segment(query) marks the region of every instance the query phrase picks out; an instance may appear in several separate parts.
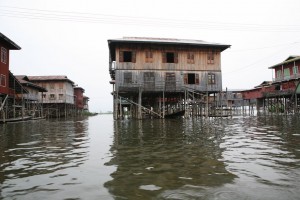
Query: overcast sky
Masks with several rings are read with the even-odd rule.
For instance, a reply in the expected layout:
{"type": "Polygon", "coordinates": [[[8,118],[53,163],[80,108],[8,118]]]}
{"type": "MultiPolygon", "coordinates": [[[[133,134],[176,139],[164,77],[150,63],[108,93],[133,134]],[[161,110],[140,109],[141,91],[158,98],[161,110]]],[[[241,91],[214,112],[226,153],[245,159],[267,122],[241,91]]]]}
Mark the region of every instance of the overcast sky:
{"type": "Polygon", "coordinates": [[[112,110],[112,87],[109,83],[110,79],[108,68],[108,49],[107,40],[127,36],[195,39],[232,45],[230,49],[225,50],[222,55],[223,88],[234,89],[250,89],[266,80],[272,80],[272,71],[269,67],[282,61],[290,55],[300,55],[300,0],[253,0],[249,1],[235,0],[150,0],[111,0],[105,1],[91,0],[0,0],[0,31],[23,48],[18,51],[12,51],[10,59],[10,69],[14,75],[65,75],[77,84],[85,89],[85,95],[90,97],[90,110],[95,112],[112,110]]]}

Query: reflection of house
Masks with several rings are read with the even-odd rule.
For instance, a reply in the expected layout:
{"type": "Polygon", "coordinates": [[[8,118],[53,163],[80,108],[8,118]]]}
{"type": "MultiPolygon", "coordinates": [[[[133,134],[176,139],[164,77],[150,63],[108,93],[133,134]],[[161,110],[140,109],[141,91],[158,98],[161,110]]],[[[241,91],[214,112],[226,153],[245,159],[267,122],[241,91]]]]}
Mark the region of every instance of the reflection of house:
{"type": "Polygon", "coordinates": [[[39,95],[39,99],[43,104],[44,109],[46,113],[47,114],[53,116],[66,116],[70,114],[71,114],[74,109],[74,92],[73,88],[74,82],[67,78],[67,76],[28,76],[29,81],[39,86],[47,89],[47,92],[43,93],[39,95]]]}
{"type": "MultiPolygon", "coordinates": [[[[111,83],[114,84],[114,118],[122,118],[123,108],[126,107],[130,112],[132,117],[141,118],[149,114],[163,118],[175,109],[186,110],[186,108],[182,108],[182,101],[193,96],[192,101],[196,103],[195,94],[212,94],[222,90],[221,59],[221,52],[231,46],[227,45],[196,40],[169,39],[163,38],[142,38],[132,37],[118,39],[108,40],[109,50],[109,66],[110,74],[112,79],[111,83]],[[185,97],[189,91],[190,97],[185,97]]],[[[198,110],[199,105],[196,105],[198,110]]]]}

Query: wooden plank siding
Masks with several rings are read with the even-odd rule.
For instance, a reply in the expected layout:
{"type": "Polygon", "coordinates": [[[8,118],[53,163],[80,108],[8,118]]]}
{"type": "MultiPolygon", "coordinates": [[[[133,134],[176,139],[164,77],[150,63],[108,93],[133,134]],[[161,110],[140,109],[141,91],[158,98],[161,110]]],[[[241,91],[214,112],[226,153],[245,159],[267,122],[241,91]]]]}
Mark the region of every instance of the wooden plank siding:
{"type": "Polygon", "coordinates": [[[176,86],[175,91],[182,91],[185,87],[200,91],[221,91],[222,87],[222,83],[220,50],[209,48],[205,48],[201,49],[197,48],[182,48],[159,46],[161,45],[149,47],[139,45],[118,45],[116,48],[116,63],[115,70],[116,90],[121,91],[131,91],[129,90],[137,91],[139,87],[143,88],[144,90],[150,90],[150,87],[144,88],[144,74],[146,73],[153,72],[155,77],[155,87],[152,91],[166,91],[170,90],[170,87],[166,88],[165,84],[166,74],[171,72],[175,73],[176,86]],[[165,63],[163,57],[165,52],[174,52],[175,56],[174,63],[165,63]],[[195,79],[197,76],[199,80],[192,84],[185,83],[184,78],[184,74],[195,74],[195,79]],[[122,52],[127,52],[134,52],[134,59],[130,62],[119,62],[123,60],[122,52]],[[214,74],[214,83],[209,85],[208,76],[209,72],[210,73],[214,74]],[[212,64],[208,62],[208,53],[213,52],[214,59],[212,64]],[[128,82],[124,78],[128,73],[132,73],[132,81],[128,82]],[[153,57],[150,63],[147,59],[147,52],[151,52],[153,57]],[[193,62],[189,62],[188,58],[192,53],[193,57],[193,62]]]}
{"type": "Polygon", "coordinates": [[[205,48],[205,49],[198,50],[194,48],[187,48],[180,50],[177,48],[166,48],[162,46],[155,48],[144,48],[142,49],[137,46],[134,48],[129,48],[125,46],[123,47],[116,48],[116,62],[117,66],[116,69],[137,70],[186,70],[193,71],[191,70],[198,71],[203,70],[207,71],[212,70],[221,70],[221,62],[220,51],[216,49],[205,48]],[[120,62],[119,57],[120,59],[120,51],[131,51],[136,52],[136,57],[135,62],[120,62]],[[178,53],[178,63],[162,63],[163,57],[162,59],[163,52],[174,52],[178,53]],[[210,50],[214,50],[214,64],[208,64],[207,57],[210,50]],[[146,62],[146,51],[151,51],[153,55],[153,63],[146,62]],[[194,57],[195,63],[190,65],[187,61],[187,57],[190,52],[194,53],[194,57]]]}
{"type": "MultiPolygon", "coordinates": [[[[116,89],[120,91],[125,90],[129,91],[132,89],[137,92],[139,87],[143,88],[145,84],[144,79],[144,73],[153,72],[155,77],[154,79],[155,85],[154,91],[166,91],[166,82],[165,84],[166,77],[166,73],[168,73],[171,71],[139,70],[116,70],[116,89]],[[128,82],[124,81],[124,75],[127,71],[132,74],[132,81],[128,82]]],[[[215,76],[215,84],[208,84],[208,74],[212,72],[203,71],[201,72],[181,71],[177,71],[173,73],[175,73],[176,91],[183,91],[186,87],[194,90],[203,91],[220,91],[222,87],[222,79],[221,72],[213,72],[215,76]],[[188,84],[184,83],[184,74],[194,74],[199,76],[199,84],[188,84]]]]}

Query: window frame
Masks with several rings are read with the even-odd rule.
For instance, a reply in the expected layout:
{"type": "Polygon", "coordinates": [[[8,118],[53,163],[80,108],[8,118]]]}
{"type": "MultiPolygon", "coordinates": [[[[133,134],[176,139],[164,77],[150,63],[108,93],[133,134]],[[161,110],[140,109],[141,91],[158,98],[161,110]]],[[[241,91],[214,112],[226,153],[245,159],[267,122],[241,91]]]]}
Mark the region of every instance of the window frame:
{"type": "Polygon", "coordinates": [[[195,62],[194,56],[195,58],[194,52],[188,52],[187,55],[187,63],[190,64],[194,64],[195,62]]]}
{"type": "Polygon", "coordinates": [[[131,50],[120,50],[119,53],[119,62],[126,63],[135,63],[136,61],[136,52],[131,50]],[[124,61],[125,56],[123,55],[126,53],[130,53],[131,55],[130,61],[128,60],[124,61]]]}
{"type": "Polygon", "coordinates": [[[55,94],[50,94],[49,96],[49,100],[56,100],[55,94]]]}
{"type": "Polygon", "coordinates": [[[212,73],[208,73],[207,77],[207,81],[208,85],[215,85],[216,83],[216,74],[212,73]]]}
{"type": "Polygon", "coordinates": [[[7,57],[8,59],[7,49],[3,47],[1,47],[1,62],[5,64],[7,64],[7,59],[8,61],[7,57]]]}
{"type": "Polygon", "coordinates": [[[2,87],[6,87],[6,75],[2,74],[0,74],[0,86],[2,87]]]}
{"type": "Polygon", "coordinates": [[[298,74],[299,73],[299,69],[298,66],[293,66],[293,74],[298,74]]]}
{"type": "Polygon", "coordinates": [[[214,50],[208,50],[207,57],[207,63],[210,64],[214,64],[215,58],[215,54],[214,56],[215,52],[214,50]]]}
{"type": "Polygon", "coordinates": [[[162,54],[162,63],[178,63],[178,52],[168,51],[164,52],[162,54]],[[169,61],[168,58],[168,54],[170,57],[170,54],[173,54],[173,62],[169,61]]]}
{"type": "Polygon", "coordinates": [[[59,94],[58,96],[58,100],[64,100],[64,94],[59,94]]]}
{"type": "Polygon", "coordinates": [[[124,72],[123,75],[124,80],[123,81],[124,84],[132,84],[133,80],[132,82],[132,72],[124,72]]]}
{"type": "Polygon", "coordinates": [[[148,63],[152,63],[153,61],[153,52],[151,51],[145,51],[145,62],[148,63]]]}
{"type": "Polygon", "coordinates": [[[184,76],[184,84],[187,85],[199,85],[200,82],[199,75],[198,73],[185,73],[184,76]],[[191,77],[192,74],[194,76],[193,80],[194,79],[193,81],[188,78],[191,77]]]}

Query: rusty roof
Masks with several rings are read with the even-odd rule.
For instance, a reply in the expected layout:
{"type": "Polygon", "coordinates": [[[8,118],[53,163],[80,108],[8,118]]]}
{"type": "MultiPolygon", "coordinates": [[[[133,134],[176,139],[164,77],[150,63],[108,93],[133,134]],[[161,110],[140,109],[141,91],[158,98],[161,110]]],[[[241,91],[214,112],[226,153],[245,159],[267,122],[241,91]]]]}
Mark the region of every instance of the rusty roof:
{"type": "Polygon", "coordinates": [[[63,75],[52,75],[50,76],[27,76],[30,82],[31,81],[35,82],[50,81],[67,81],[73,84],[75,83],[69,79],[68,78],[67,76],[63,75]]]}
{"type": "Polygon", "coordinates": [[[9,49],[14,50],[19,50],[22,48],[19,46],[3,34],[0,32],[0,43],[3,43],[8,46],[9,49]]]}
{"type": "Polygon", "coordinates": [[[16,79],[24,86],[25,86],[37,89],[40,92],[47,92],[47,88],[46,90],[45,88],[35,84],[29,81],[28,77],[25,75],[15,75],[16,79]]]}
{"type": "Polygon", "coordinates": [[[82,92],[86,92],[85,91],[82,87],[77,86],[72,89],[77,90],[81,90],[82,92]]]}
{"type": "Polygon", "coordinates": [[[267,68],[272,69],[282,65],[290,63],[296,61],[300,60],[300,56],[289,56],[287,59],[282,62],[277,64],[267,68]]]}
{"type": "Polygon", "coordinates": [[[143,37],[122,37],[124,38],[116,39],[109,39],[108,42],[110,48],[111,46],[112,45],[118,43],[150,43],[155,44],[174,45],[184,45],[202,47],[215,47],[221,49],[221,51],[222,51],[230,47],[231,45],[216,43],[208,42],[201,40],[184,39],[168,38],[161,38],[143,37]]]}

